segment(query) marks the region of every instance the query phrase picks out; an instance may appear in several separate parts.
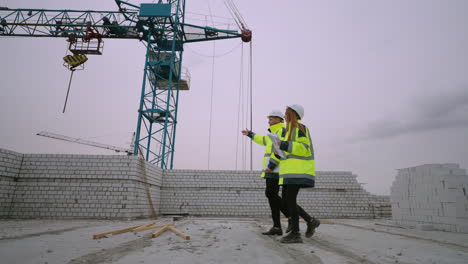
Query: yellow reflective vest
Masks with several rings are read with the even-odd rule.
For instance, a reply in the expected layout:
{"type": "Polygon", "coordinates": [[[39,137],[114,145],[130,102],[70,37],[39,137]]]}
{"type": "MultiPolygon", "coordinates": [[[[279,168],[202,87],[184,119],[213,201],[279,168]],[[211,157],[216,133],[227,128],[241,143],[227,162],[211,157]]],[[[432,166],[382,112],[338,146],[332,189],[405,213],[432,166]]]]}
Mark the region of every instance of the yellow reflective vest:
{"type": "MultiPolygon", "coordinates": [[[[262,163],[262,171],[261,178],[278,178],[279,168],[279,159],[275,156],[273,151],[272,142],[268,136],[269,135],[259,135],[252,132],[252,140],[259,145],[266,146],[262,163]],[[265,170],[271,162],[273,166],[273,173],[266,173],[265,170]]],[[[284,137],[286,133],[286,129],[285,128],[284,123],[279,123],[269,127],[268,131],[271,133],[277,134],[280,139],[284,137]]]]}
{"type": "Polygon", "coordinates": [[[281,149],[286,153],[286,159],[281,160],[279,174],[279,185],[296,184],[300,185],[303,187],[314,187],[315,183],[315,175],[316,173],[315,168],[314,151],[309,131],[307,127],[299,123],[299,126],[304,126],[305,130],[305,135],[299,128],[295,128],[292,132],[291,140],[288,142],[289,135],[289,131],[287,131],[285,136],[281,138],[281,149]]]}

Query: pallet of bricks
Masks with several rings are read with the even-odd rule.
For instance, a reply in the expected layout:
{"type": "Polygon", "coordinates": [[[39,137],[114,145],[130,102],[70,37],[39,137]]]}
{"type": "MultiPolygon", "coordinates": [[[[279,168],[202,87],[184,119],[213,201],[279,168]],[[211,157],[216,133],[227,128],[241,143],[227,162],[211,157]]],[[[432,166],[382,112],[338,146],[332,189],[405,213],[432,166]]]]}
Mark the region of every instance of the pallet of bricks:
{"type": "Polygon", "coordinates": [[[468,233],[468,176],[465,169],[460,168],[458,164],[426,164],[421,166],[399,169],[396,178],[391,187],[391,192],[392,218],[399,224],[413,226],[418,226],[424,229],[433,229],[456,232],[468,233]]]}

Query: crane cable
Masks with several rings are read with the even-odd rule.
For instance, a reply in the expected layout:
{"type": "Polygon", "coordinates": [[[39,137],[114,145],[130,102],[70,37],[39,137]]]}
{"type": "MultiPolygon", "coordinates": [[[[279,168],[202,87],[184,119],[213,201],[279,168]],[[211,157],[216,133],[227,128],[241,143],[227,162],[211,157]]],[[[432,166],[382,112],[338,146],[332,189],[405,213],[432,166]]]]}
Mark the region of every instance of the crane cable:
{"type": "Polygon", "coordinates": [[[211,82],[210,101],[210,107],[209,130],[209,134],[208,139],[209,137],[208,144],[208,169],[210,169],[211,141],[212,123],[213,103],[214,80],[215,62],[215,51],[216,45],[215,47],[215,42],[213,42],[213,51],[212,64],[212,68],[211,77],[212,75],[211,82]]]}
{"type": "MultiPolygon", "coordinates": [[[[246,126],[247,128],[247,120],[251,119],[250,120],[250,131],[252,131],[253,123],[252,112],[253,114],[253,58],[252,53],[253,47],[251,39],[250,42],[250,49],[248,67],[248,86],[249,92],[245,94],[246,98],[247,104],[246,109],[247,107],[246,114],[250,111],[250,116],[245,116],[246,126]]],[[[237,25],[242,32],[248,30],[248,26],[241,14],[235,3],[231,0],[224,0],[224,3],[237,25]]],[[[239,94],[239,101],[242,96],[243,86],[243,63],[244,55],[242,47],[241,58],[241,70],[239,94]]],[[[253,143],[251,139],[250,144],[250,170],[253,170],[253,143]]],[[[245,169],[246,154],[246,150],[244,150],[244,139],[242,142],[243,164],[245,169]]],[[[237,170],[238,142],[238,137],[236,143],[236,160],[235,166],[237,170]]],[[[240,101],[238,104],[238,123],[239,125],[240,105],[240,101]]],[[[242,106],[242,112],[244,109],[243,104],[242,106]]],[[[244,113],[241,114],[244,116],[244,113]]]]}
{"type": "MultiPolygon", "coordinates": [[[[66,96],[63,109],[62,113],[65,113],[67,103],[69,95],[71,84],[73,76],[74,70],[72,70],[71,73],[70,80],[69,78],[69,83],[66,96]]],[[[68,48],[68,46],[65,51],[65,55],[67,54],[68,48]]]]}
{"type": "MultiPolygon", "coordinates": [[[[210,110],[209,125],[208,146],[208,152],[207,165],[208,171],[210,168],[211,148],[211,141],[212,123],[213,101],[214,81],[215,62],[215,58],[216,46],[214,41],[213,44],[213,53],[212,62],[211,81],[210,102],[210,110]]],[[[208,8],[210,13],[211,19],[214,28],[214,23],[212,15],[211,8],[209,1],[208,2],[208,8]]]]}
{"type": "Polygon", "coordinates": [[[235,46],[231,49],[223,53],[218,54],[214,55],[211,55],[203,54],[199,52],[194,50],[194,49],[187,45],[187,46],[183,48],[189,50],[192,52],[196,55],[200,56],[201,57],[206,57],[210,58],[214,57],[219,58],[230,54],[237,50],[242,44],[242,42],[241,42],[235,46]]]}
{"type": "MultiPolygon", "coordinates": [[[[250,88],[249,86],[250,94],[250,130],[252,130],[253,126],[253,120],[252,116],[253,110],[253,73],[253,67],[252,50],[253,48],[252,41],[250,41],[249,68],[249,82],[250,88]]],[[[253,168],[253,143],[251,139],[250,144],[250,169],[252,172],[253,168]]]]}
{"type": "MultiPolygon", "coordinates": [[[[241,113],[240,115],[241,107],[241,101],[242,103],[242,109],[244,108],[243,106],[243,102],[241,99],[243,95],[243,66],[244,50],[244,46],[243,44],[241,48],[240,69],[239,88],[238,99],[238,103],[237,110],[238,108],[237,121],[236,138],[236,148],[235,167],[236,171],[238,167],[238,163],[239,141],[239,137],[241,136],[239,132],[242,128],[240,127],[242,122],[240,119],[241,113]]],[[[241,147],[242,145],[242,152],[240,153],[244,154],[245,153],[243,150],[245,137],[242,137],[242,142],[241,147]]],[[[243,158],[242,156],[242,160],[244,160],[243,158]]]]}
{"type": "Polygon", "coordinates": [[[236,22],[236,23],[241,30],[249,28],[248,27],[248,26],[239,11],[239,10],[233,1],[234,0],[225,0],[224,2],[231,14],[236,22]]]}
{"type": "MultiPolygon", "coordinates": [[[[250,128],[249,130],[252,131],[253,123],[252,115],[253,109],[253,80],[252,76],[253,68],[252,50],[253,50],[252,42],[250,41],[249,65],[248,72],[248,85],[249,93],[245,91],[246,103],[246,110],[243,103],[242,104],[242,113],[245,109],[245,126],[247,127],[248,120],[250,119],[250,128]],[[248,102],[250,99],[250,105],[248,102]],[[250,113],[250,118],[249,117],[249,111],[250,113]]],[[[212,74],[210,98],[210,109],[208,145],[208,169],[210,169],[211,145],[212,120],[213,104],[214,76],[216,51],[216,47],[213,43],[212,69],[212,74]]],[[[247,25],[244,20],[237,7],[232,0],[225,0],[224,3],[233,17],[239,29],[243,30],[247,29],[247,25]]],[[[239,90],[238,113],[238,126],[241,122],[239,117],[240,113],[241,98],[243,95],[243,88],[244,54],[243,46],[242,44],[241,55],[241,62],[240,85],[239,90]]],[[[242,144],[243,164],[245,170],[246,158],[245,138],[243,136],[242,144]]],[[[250,170],[253,170],[253,143],[250,139],[250,170]]],[[[238,156],[238,136],[236,142],[236,151],[235,166],[237,170],[238,156]]],[[[214,23],[210,5],[208,0],[208,6],[210,13],[210,17],[214,28],[214,23]]],[[[239,127],[236,132],[239,133],[239,127]]],[[[241,116],[244,116],[243,112],[241,116]]]]}
{"type": "MultiPolygon", "coordinates": [[[[241,156],[241,166],[245,171],[247,162],[247,157],[246,138],[242,136],[241,147],[241,155],[239,155],[239,133],[240,129],[247,129],[249,126],[248,130],[252,131],[253,123],[253,117],[252,119],[253,110],[253,46],[250,42],[250,50],[248,54],[247,82],[247,86],[244,86],[244,45],[241,50],[240,69],[240,78],[239,83],[238,104],[237,128],[236,132],[237,134],[236,141],[236,149],[235,168],[237,171],[239,161],[237,156],[241,156]],[[240,128],[241,125],[244,128],[240,128]]],[[[250,170],[253,170],[253,143],[250,139],[250,170]]]]}
{"type": "Polygon", "coordinates": [[[72,80],[73,76],[74,71],[75,72],[74,68],[72,71],[71,69],[71,74],[68,87],[66,96],[64,104],[63,110],[62,114],[63,113],[65,112],[68,99],[71,85],[72,80]]]}
{"type": "Polygon", "coordinates": [[[227,3],[225,0],[224,3],[226,6],[228,10],[233,18],[235,22],[239,29],[240,28],[241,30],[241,26],[237,18],[236,17],[236,16],[231,9],[231,8],[227,3]]]}

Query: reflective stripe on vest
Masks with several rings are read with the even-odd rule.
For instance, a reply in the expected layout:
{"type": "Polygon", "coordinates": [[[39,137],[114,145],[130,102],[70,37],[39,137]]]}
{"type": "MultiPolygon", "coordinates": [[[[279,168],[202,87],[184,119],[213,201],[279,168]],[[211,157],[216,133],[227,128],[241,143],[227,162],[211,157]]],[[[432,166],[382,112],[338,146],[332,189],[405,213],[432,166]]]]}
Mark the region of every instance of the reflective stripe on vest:
{"type": "Polygon", "coordinates": [[[314,175],[306,174],[284,174],[282,175],[281,176],[281,177],[286,178],[309,178],[314,179],[315,177],[314,175]]]}
{"type": "MultiPolygon", "coordinates": [[[[264,178],[265,176],[265,171],[270,161],[277,165],[273,171],[273,173],[279,173],[279,168],[278,161],[270,157],[273,155],[273,150],[271,144],[268,147],[267,144],[268,143],[272,142],[266,137],[269,137],[265,135],[264,137],[263,135],[261,140],[255,141],[258,145],[262,143],[266,146],[263,158],[262,165],[262,172],[261,177],[264,178]]],[[[285,131],[284,125],[283,123],[279,123],[269,127],[269,132],[276,134],[279,136],[284,134],[286,130],[285,131]]],[[[255,138],[255,133],[254,136],[255,138]]]]}
{"type": "Polygon", "coordinates": [[[293,155],[291,154],[290,154],[286,156],[286,159],[291,159],[306,160],[314,160],[314,157],[312,155],[307,157],[293,155]]]}

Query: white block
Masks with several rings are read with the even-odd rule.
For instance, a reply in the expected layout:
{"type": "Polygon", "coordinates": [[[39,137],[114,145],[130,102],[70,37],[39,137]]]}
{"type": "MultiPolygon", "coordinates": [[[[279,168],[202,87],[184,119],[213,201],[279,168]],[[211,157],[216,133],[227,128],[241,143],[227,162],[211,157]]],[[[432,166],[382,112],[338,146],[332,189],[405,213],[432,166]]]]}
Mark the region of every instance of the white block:
{"type": "Polygon", "coordinates": [[[443,203],[443,216],[448,217],[454,217],[454,219],[457,215],[457,208],[456,203],[443,203]]]}
{"type": "Polygon", "coordinates": [[[456,194],[456,192],[452,191],[445,191],[438,196],[438,200],[441,202],[446,203],[456,203],[457,199],[456,194]]]}
{"type": "Polygon", "coordinates": [[[456,227],[456,232],[464,233],[468,233],[468,224],[457,224],[456,227]]]}
{"type": "Polygon", "coordinates": [[[417,229],[425,231],[432,231],[436,230],[432,224],[417,224],[416,227],[417,229]]]}

